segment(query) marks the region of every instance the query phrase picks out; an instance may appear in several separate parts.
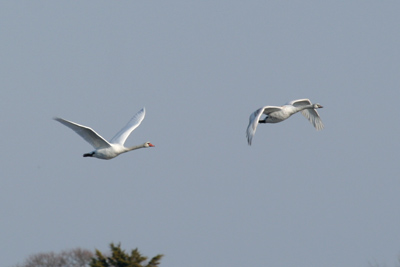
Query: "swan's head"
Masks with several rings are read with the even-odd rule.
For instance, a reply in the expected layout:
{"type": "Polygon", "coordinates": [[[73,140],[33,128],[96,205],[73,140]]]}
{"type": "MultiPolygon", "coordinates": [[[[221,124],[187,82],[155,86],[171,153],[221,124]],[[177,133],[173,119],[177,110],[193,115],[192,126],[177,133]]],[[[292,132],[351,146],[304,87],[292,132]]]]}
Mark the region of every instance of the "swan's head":
{"type": "Polygon", "coordinates": [[[147,143],[144,143],[144,147],[156,147],[154,145],[149,142],[145,142],[147,143]]]}
{"type": "Polygon", "coordinates": [[[315,110],[316,109],[321,108],[323,108],[323,106],[317,103],[315,104],[314,105],[315,110]]]}

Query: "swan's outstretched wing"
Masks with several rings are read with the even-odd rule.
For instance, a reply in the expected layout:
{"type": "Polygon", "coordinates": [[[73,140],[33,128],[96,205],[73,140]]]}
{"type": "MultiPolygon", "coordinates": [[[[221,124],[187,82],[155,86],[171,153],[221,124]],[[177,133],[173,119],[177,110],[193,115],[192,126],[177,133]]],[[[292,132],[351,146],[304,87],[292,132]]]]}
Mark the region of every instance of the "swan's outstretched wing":
{"type": "MultiPolygon", "coordinates": [[[[308,119],[313,125],[317,130],[321,130],[325,127],[324,126],[320,117],[316,109],[305,109],[301,111],[302,115],[308,119]]],[[[311,105],[312,104],[310,100],[308,99],[300,99],[298,100],[294,100],[288,103],[290,105],[292,105],[296,107],[301,106],[311,105]]]]}
{"type": "Polygon", "coordinates": [[[256,130],[257,127],[259,123],[259,120],[261,116],[263,113],[268,115],[270,113],[281,110],[281,108],[280,107],[272,106],[266,106],[257,110],[250,115],[249,120],[249,124],[247,128],[246,136],[248,141],[248,143],[250,146],[252,142],[252,138],[254,137],[256,130]]]}
{"type": "Polygon", "coordinates": [[[313,125],[317,130],[321,130],[324,128],[324,124],[323,124],[321,119],[316,109],[306,109],[301,111],[302,115],[308,119],[313,125]]]}
{"type": "Polygon", "coordinates": [[[251,114],[249,118],[249,126],[248,124],[246,135],[249,146],[252,142],[252,138],[253,138],[256,131],[256,129],[258,125],[259,119],[263,113],[264,108],[260,108],[251,114]]]}
{"type": "Polygon", "coordinates": [[[287,103],[285,104],[288,105],[292,105],[297,107],[298,106],[303,106],[310,105],[312,104],[310,100],[308,99],[297,99],[299,100],[294,100],[287,103]]]}
{"type": "Polygon", "coordinates": [[[110,143],[108,142],[102,137],[89,127],[84,126],[61,118],[55,118],[53,119],[63,124],[73,130],[84,139],[89,143],[96,149],[110,147],[110,143]]]}
{"type": "Polygon", "coordinates": [[[112,143],[116,143],[122,145],[124,144],[126,140],[133,130],[137,128],[145,117],[145,108],[142,108],[138,113],[134,115],[132,119],[128,122],[126,126],[121,129],[111,140],[110,142],[112,143]]]}

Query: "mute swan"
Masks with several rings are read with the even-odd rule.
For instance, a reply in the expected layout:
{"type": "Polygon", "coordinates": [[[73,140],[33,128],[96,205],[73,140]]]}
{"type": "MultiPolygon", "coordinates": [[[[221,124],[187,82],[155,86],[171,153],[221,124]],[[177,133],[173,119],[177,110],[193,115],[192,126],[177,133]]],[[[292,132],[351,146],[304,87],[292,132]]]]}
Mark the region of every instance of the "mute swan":
{"type": "Polygon", "coordinates": [[[318,113],[316,109],[324,107],[319,104],[312,104],[309,99],[300,99],[289,102],[282,106],[265,106],[257,110],[250,115],[248,128],[247,129],[247,136],[248,144],[251,145],[252,139],[255,135],[256,129],[259,123],[277,123],[283,121],[287,119],[292,115],[300,111],[313,125],[317,130],[321,130],[324,126],[318,113]],[[266,116],[262,121],[260,118],[262,114],[266,114],[266,116]]]}
{"type": "Polygon", "coordinates": [[[124,128],[123,128],[112,138],[110,142],[106,140],[92,129],[86,126],[80,125],[76,123],[60,118],[53,118],[57,121],[72,129],[79,135],[95,148],[95,150],[89,153],[85,153],[82,157],[95,157],[101,159],[111,159],[123,153],[133,150],[141,148],[154,147],[154,145],[149,142],[140,145],[127,148],[124,144],[126,140],[133,130],[137,128],[145,117],[145,108],[142,108],[127,124],[124,128]]]}

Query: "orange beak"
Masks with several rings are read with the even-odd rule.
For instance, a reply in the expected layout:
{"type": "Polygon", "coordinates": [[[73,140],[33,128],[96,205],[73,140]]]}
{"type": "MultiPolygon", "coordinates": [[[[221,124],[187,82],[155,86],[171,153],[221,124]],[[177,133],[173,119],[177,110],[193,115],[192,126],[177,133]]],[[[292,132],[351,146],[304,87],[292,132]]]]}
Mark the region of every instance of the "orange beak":
{"type": "Polygon", "coordinates": [[[149,143],[150,148],[151,147],[155,147],[153,144],[149,143]]]}

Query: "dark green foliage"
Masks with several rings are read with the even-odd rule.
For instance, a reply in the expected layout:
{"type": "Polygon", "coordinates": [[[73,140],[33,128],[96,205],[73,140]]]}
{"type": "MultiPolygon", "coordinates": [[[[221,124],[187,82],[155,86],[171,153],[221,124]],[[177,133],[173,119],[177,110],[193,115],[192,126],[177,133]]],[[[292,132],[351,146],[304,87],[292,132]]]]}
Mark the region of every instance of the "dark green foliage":
{"type": "Polygon", "coordinates": [[[116,246],[112,243],[110,245],[111,252],[111,256],[108,257],[103,255],[100,251],[96,250],[96,255],[92,259],[90,265],[92,267],[157,267],[160,263],[160,261],[163,255],[158,255],[154,257],[149,261],[147,263],[147,257],[141,255],[137,249],[132,250],[130,254],[126,253],[125,251],[121,249],[120,244],[116,246]]]}

